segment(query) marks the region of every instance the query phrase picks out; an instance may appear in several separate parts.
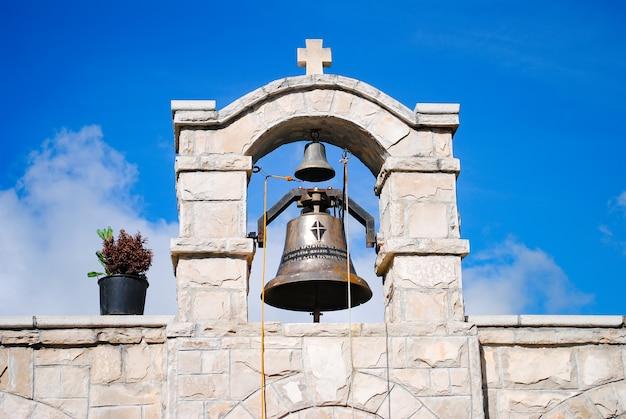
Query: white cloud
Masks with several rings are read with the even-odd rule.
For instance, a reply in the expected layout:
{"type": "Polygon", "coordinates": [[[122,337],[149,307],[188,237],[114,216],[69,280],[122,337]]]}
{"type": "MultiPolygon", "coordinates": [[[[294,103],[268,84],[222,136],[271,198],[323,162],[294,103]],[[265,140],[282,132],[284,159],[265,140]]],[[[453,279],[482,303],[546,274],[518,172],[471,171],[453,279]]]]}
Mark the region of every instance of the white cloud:
{"type": "Polygon", "coordinates": [[[463,271],[464,293],[467,314],[521,314],[529,311],[553,313],[572,312],[592,302],[594,296],[578,291],[561,268],[556,263],[551,256],[541,249],[532,249],[513,239],[509,239],[499,245],[476,256],[478,261],[474,266],[465,267],[463,271]]]}
{"type": "Polygon", "coordinates": [[[626,213],[626,191],[624,191],[616,198],[615,202],[618,207],[619,208],[626,213]]]}
{"type": "Polygon", "coordinates": [[[116,230],[123,228],[130,232],[141,231],[148,239],[148,245],[154,250],[155,256],[148,278],[150,282],[146,306],[146,314],[166,314],[175,312],[175,283],[169,253],[169,239],[177,235],[177,225],[160,220],[153,222],[143,218],[138,208],[139,198],[131,193],[130,189],[137,177],[137,168],[125,160],[124,156],[104,142],[99,126],[87,126],[77,132],[63,131],[43,144],[40,150],[33,153],[24,175],[12,189],[0,190],[0,314],[99,314],[98,282],[86,278],[86,272],[97,269],[98,264],[94,254],[101,244],[95,232],[99,228],[110,225],[116,230]]]}

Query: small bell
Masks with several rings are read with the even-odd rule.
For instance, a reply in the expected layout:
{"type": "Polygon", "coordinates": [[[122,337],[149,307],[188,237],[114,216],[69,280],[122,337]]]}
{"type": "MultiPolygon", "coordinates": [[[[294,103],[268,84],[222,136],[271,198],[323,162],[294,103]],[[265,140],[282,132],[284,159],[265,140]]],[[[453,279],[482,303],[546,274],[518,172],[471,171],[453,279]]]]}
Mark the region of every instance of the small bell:
{"type": "Polygon", "coordinates": [[[321,143],[317,141],[312,141],[314,142],[307,143],[305,147],[303,160],[296,170],[294,175],[298,179],[311,182],[320,182],[332,179],[335,175],[335,171],[326,159],[325,146],[321,143]]]}

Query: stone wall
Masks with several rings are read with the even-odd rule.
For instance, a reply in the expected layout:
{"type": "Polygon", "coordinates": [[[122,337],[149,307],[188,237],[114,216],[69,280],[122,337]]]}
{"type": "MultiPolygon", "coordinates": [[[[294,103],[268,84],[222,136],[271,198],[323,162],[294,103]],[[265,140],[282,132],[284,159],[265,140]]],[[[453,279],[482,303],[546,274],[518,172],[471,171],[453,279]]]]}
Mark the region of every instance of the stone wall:
{"type": "MultiPolygon", "coordinates": [[[[622,316],[472,316],[467,321],[433,325],[415,323],[391,324],[353,324],[351,341],[346,324],[266,324],[267,412],[271,418],[554,418],[608,418],[626,415],[626,330],[622,316]]],[[[0,319],[0,418],[117,418],[122,419],[183,418],[260,418],[260,324],[180,323],[169,317],[96,317],[33,317],[0,319]]]]}
{"type": "Polygon", "coordinates": [[[60,419],[81,418],[157,419],[162,417],[165,406],[164,389],[166,367],[165,324],[171,317],[108,316],[75,318],[36,316],[20,318],[0,318],[0,418],[23,419],[56,418],[60,419]]]}
{"type": "Polygon", "coordinates": [[[626,360],[626,332],[622,316],[502,316],[498,317],[470,317],[470,321],[475,321],[481,325],[478,330],[481,350],[484,396],[489,418],[497,419],[502,418],[614,418],[626,414],[626,384],[624,380],[626,360]]]}

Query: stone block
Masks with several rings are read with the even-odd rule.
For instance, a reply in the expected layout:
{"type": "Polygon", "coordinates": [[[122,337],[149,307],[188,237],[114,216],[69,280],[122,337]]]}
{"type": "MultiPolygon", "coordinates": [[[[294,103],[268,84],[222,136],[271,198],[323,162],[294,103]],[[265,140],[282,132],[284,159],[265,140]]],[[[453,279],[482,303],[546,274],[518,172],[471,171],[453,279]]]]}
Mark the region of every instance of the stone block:
{"type": "MultiPolygon", "coordinates": [[[[447,318],[447,293],[444,291],[436,291],[424,292],[416,290],[402,290],[404,301],[404,320],[427,323],[439,323],[443,321],[447,318]]],[[[397,304],[395,301],[393,304],[397,304]]]]}
{"type": "Polygon", "coordinates": [[[382,111],[378,113],[377,117],[372,120],[372,122],[368,128],[379,141],[384,145],[388,147],[393,146],[405,138],[409,137],[410,133],[414,132],[412,128],[403,121],[402,121],[390,113],[385,111],[382,111]]]}
{"type": "Polygon", "coordinates": [[[246,198],[247,180],[247,174],[243,171],[224,172],[214,171],[197,171],[195,172],[183,172],[178,175],[177,184],[177,190],[179,198],[185,201],[221,201],[242,200],[246,198]]]}
{"type": "Polygon", "coordinates": [[[90,386],[90,397],[89,399],[91,407],[131,405],[155,404],[160,403],[160,393],[161,383],[112,383],[107,385],[96,384],[90,386]]]}
{"type": "Polygon", "coordinates": [[[389,153],[394,157],[429,157],[433,155],[433,141],[431,132],[427,131],[416,131],[412,129],[406,136],[396,142],[388,148],[389,153]]]}
{"type": "Polygon", "coordinates": [[[466,338],[442,337],[440,338],[407,338],[408,343],[407,356],[409,365],[419,367],[442,368],[450,368],[467,367],[467,343],[466,338]]]}
{"type": "Polygon", "coordinates": [[[383,189],[390,187],[390,200],[410,200],[422,202],[437,202],[450,203],[455,202],[456,194],[456,179],[455,174],[451,173],[391,172],[383,189]]]}
{"type": "Polygon", "coordinates": [[[371,412],[378,410],[381,404],[387,395],[388,386],[386,380],[372,375],[360,373],[356,373],[353,380],[351,394],[351,401],[355,407],[358,407],[371,412]]]}
{"type": "MultiPolygon", "coordinates": [[[[222,401],[218,401],[214,402],[205,402],[206,419],[222,419],[236,406],[236,402],[222,401]]],[[[238,416],[232,416],[232,415],[228,417],[240,417],[238,416]]],[[[187,418],[187,415],[182,417],[187,418]]],[[[250,417],[245,415],[244,415],[244,417],[250,417]]]]}
{"type": "Polygon", "coordinates": [[[62,398],[61,373],[61,366],[44,366],[35,368],[34,395],[36,399],[53,398],[62,398]]]}
{"type": "Polygon", "coordinates": [[[190,202],[184,201],[179,204],[180,237],[211,238],[220,238],[243,237],[245,234],[245,207],[242,201],[220,201],[216,202],[206,201],[196,201],[190,202]]]}
{"type": "Polygon", "coordinates": [[[452,140],[452,133],[449,131],[438,130],[434,130],[432,136],[433,143],[434,155],[438,157],[452,157],[453,153],[452,140]]]}
{"type": "Polygon", "coordinates": [[[179,286],[212,286],[224,288],[242,289],[247,290],[247,279],[248,265],[246,260],[233,258],[215,257],[217,258],[180,258],[177,265],[176,272],[176,276],[179,286]]]}
{"type": "Polygon", "coordinates": [[[235,311],[231,301],[231,295],[239,293],[244,294],[241,292],[231,292],[226,290],[206,289],[193,289],[191,293],[190,311],[191,319],[198,321],[223,320],[245,321],[247,315],[247,311],[239,312],[235,311]]]}
{"type": "Polygon", "coordinates": [[[202,372],[202,357],[203,351],[187,350],[189,351],[177,351],[176,354],[177,358],[176,371],[179,374],[198,374],[202,372]]]}
{"type": "Polygon", "coordinates": [[[198,400],[221,399],[228,397],[228,380],[224,377],[220,375],[197,374],[195,375],[179,375],[177,379],[178,381],[178,398],[185,400],[198,400]]]}
{"type": "Polygon", "coordinates": [[[385,399],[378,409],[377,414],[384,419],[399,418],[411,418],[422,406],[419,400],[405,389],[396,385],[391,390],[390,394],[385,399]]]}
{"type": "Polygon", "coordinates": [[[42,402],[46,404],[54,407],[65,413],[69,414],[73,418],[86,418],[88,413],[88,403],[87,398],[69,398],[49,399],[51,398],[42,400],[42,402]]]}
{"type": "Polygon", "coordinates": [[[229,351],[225,350],[214,350],[212,351],[203,351],[201,355],[201,372],[214,374],[219,373],[229,373],[229,364],[230,360],[229,355],[229,351]]]}
{"type": "Polygon", "coordinates": [[[89,391],[89,368],[85,367],[67,366],[63,366],[61,369],[61,396],[65,398],[87,398],[89,391]]]}
{"type": "Polygon", "coordinates": [[[541,388],[547,389],[556,388],[573,388],[577,387],[575,372],[574,352],[572,348],[546,348],[540,351],[535,348],[515,347],[513,348],[503,348],[501,352],[504,382],[507,386],[541,388]]]}
{"type": "Polygon", "coordinates": [[[386,339],[383,337],[355,337],[353,340],[353,364],[355,368],[380,368],[386,366],[386,355],[387,351],[386,346],[386,339]]]}
{"type": "Polygon", "coordinates": [[[545,412],[553,408],[563,401],[577,394],[576,392],[568,391],[546,391],[524,390],[500,390],[497,394],[497,403],[500,415],[505,416],[512,412],[519,412],[527,414],[535,412],[545,412]]]}
{"type": "Polygon", "coordinates": [[[107,384],[119,380],[122,375],[122,356],[119,346],[105,345],[100,345],[92,349],[93,363],[91,367],[91,383],[96,384],[107,384]]]}
{"type": "Polygon", "coordinates": [[[427,369],[405,368],[399,369],[395,368],[390,370],[390,377],[392,381],[400,384],[414,395],[419,396],[426,394],[431,394],[430,375],[430,371],[427,369]]]}
{"type": "Polygon", "coordinates": [[[449,236],[450,225],[449,221],[448,204],[442,203],[425,203],[417,202],[406,206],[406,217],[407,233],[410,238],[445,238],[449,236]]]}
{"type": "Polygon", "coordinates": [[[454,256],[423,256],[419,257],[411,256],[396,256],[392,263],[393,280],[397,287],[410,288],[422,287],[431,288],[447,288],[453,286],[458,286],[460,281],[461,269],[461,258],[454,256]]]}
{"type": "Polygon", "coordinates": [[[124,353],[124,373],[125,381],[130,383],[135,382],[142,382],[152,380],[160,381],[163,377],[163,345],[148,345],[143,343],[139,345],[126,346],[124,353]]]}
{"type": "Polygon", "coordinates": [[[137,328],[107,328],[103,329],[99,329],[96,334],[96,338],[98,342],[103,342],[113,344],[138,344],[143,338],[143,334],[141,329],[137,328]]]}
{"type": "Polygon", "coordinates": [[[448,369],[442,368],[435,368],[430,370],[430,374],[431,390],[433,393],[433,395],[446,395],[450,393],[450,379],[448,369]]]}
{"type": "Polygon", "coordinates": [[[0,390],[15,394],[27,398],[32,398],[33,394],[33,350],[29,348],[24,348],[16,347],[14,348],[4,349],[0,348],[0,390]]]}
{"type": "Polygon", "coordinates": [[[142,419],[142,410],[140,406],[111,406],[109,407],[105,407],[91,408],[89,411],[89,419],[142,419]]]}
{"type": "Polygon", "coordinates": [[[453,368],[448,370],[450,379],[450,390],[451,394],[456,395],[470,395],[471,386],[470,381],[471,379],[469,370],[462,368],[453,368]]]}
{"type": "Polygon", "coordinates": [[[312,393],[312,398],[318,403],[329,405],[345,403],[348,393],[350,373],[348,341],[343,338],[312,338],[304,338],[302,354],[304,365],[304,372],[307,379],[308,388],[312,393]]]}
{"type": "Polygon", "coordinates": [[[483,380],[486,385],[491,387],[495,387],[500,385],[500,373],[499,358],[497,348],[486,346],[482,346],[482,356],[483,360],[481,369],[483,374],[483,380]]]}
{"type": "Polygon", "coordinates": [[[420,399],[428,409],[432,412],[439,418],[453,418],[457,419],[472,418],[472,412],[471,408],[472,402],[470,396],[450,396],[448,397],[426,397],[420,399]]]}
{"type": "Polygon", "coordinates": [[[92,329],[59,329],[55,330],[41,330],[40,335],[41,343],[45,345],[79,345],[92,344],[98,341],[95,331],[92,329]]]}
{"type": "Polygon", "coordinates": [[[297,375],[280,380],[272,385],[273,389],[275,389],[279,399],[284,401],[288,408],[292,411],[299,410],[305,408],[311,404],[310,394],[307,390],[307,386],[303,374],[295,374],[297,375]]]}
{"type": "Polygon", "coordinates": [[[609,382],[624,379],[624,370],[621,351],[616,347],[608,345],[604,346],[592,346],[579,349],[578,354],[578,372],[581,385],[587,387],[595,386],[609,382]]]}
{"type": "Polygon", "coordinates": [[[34,363],[36,366],[45,365],[81,365],[86,366],[91,364],[94,360],[89,349],[83,348],[42,348],[34,351],[34,363]]]}
{"type": "Polygon", "coordinates": [[[193,419],[205,419],[204,410],[204,403],[201,401],[178,401],[176,404],[177,418],[193,419]]]}

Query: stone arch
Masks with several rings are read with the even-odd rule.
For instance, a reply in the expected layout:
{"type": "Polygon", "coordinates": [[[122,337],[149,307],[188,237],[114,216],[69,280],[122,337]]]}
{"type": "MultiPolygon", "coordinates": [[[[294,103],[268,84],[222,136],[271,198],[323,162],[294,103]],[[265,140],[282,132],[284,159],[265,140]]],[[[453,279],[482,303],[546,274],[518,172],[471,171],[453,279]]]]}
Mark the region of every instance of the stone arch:
{"type": "MultiPolygon", "coordinates": [[[[344,417],[340,414],[347,414],[345,417],[350,417],[353,410],[356,418],[366,419],[377,418],[389,418],[388,402],[391,398],[391,417],[412,417],[417,414],[421,417],[432,419],[449,417],[449,413],[460,414],[463,408],[455,410],[454,406],[446,406],[439,403],[431,405],[397,381],[391,379],[388,393],[387,380],[376,375],[355,371],[353,377],[342,391],[338,391],[335,398],[318,399],[316,382],[309,377],[307,378],[304,373],[297,373],[269,381],[266,386],[266,398],[267,414],[269,418],[284,419],[323,417],[323,413],[330,413],[329,417],[344,417]]],[[[228,413],[232,416],[243,408],[249,412],[256,412],[260,403],[260,389],[256,389],[228,413]]]]}
{"type": "Polygon", "coordinates": [[[626,418],[626,382],[622,380],[620,381],[606,384],[591,388],[573,397],[566,399],[551,409],[539,417],[543,419],[565,419],[582,417],[591,419],[612,418],[626,418]]]}
{"type": "Polygon", "coordinates": [[[284,78],[268,84],[246,95],[220,110],[216,109],[214,101],[176,101],[172,102],[177,155],[176,165],[180,228],[180,236],[173,240],[171,249],[176,272],[180,320],[228,320],[245,323],[247,319],[247,283],[251,261],[255,251],[253,240],[247,238],[247,187],[252,168],[252,163],[283,144],[307,138],[311,129],[319,129],[321,140],[346,148],[362,161],[376,178],[375,191],[379,197],[380,228],[378,237],[376,275],[397,279],[393,284],[385,279],[385,307],[387,321],[434,323],[464,319],[460,289],[460,258],[468,253],[468,243],[460,239],[456,200],[456,176],[461,168],[458,160],[452,157],[452,137],[458,125],[458,104],[417,104],[414,112],[380,91],[360,81],[335,75],[316,75],[284,78]],[[419,286],[403,279],[401,275],[418,269],[433,277],[441,270],[451,273],[442,286],[440,278],[421,277],[424,283],[419,286]],[[217,278],[214,266],[223,267],[226,257],[233,269],[217,278]],[[227,279],[232,286],[220,287],[227,279]]]}
{"type": "Polygon", "coordinates": [[[0,391],[0,417],[7,418],[30,418],[35,419],[39,418],[56,419],[72,419],[72,417],[61,410],[46,404],[30,399],[25,398],[11,393],[0,391]]]}

